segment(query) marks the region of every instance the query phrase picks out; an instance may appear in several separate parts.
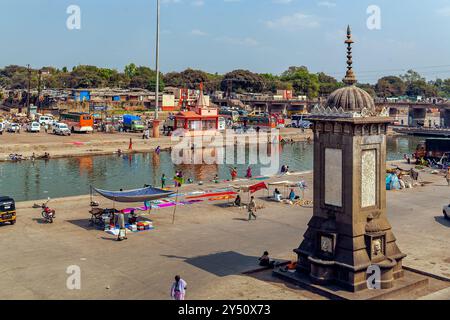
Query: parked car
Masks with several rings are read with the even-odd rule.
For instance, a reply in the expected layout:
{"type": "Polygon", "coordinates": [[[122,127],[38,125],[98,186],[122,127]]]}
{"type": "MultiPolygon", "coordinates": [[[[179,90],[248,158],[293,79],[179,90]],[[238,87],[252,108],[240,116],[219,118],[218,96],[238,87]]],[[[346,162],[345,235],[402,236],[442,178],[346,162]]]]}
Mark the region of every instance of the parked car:
{"type": "Polygon", "coordinates": [[[4,127],[4,125],[1,121],[0,124],[0,135],[4,134],[3,133],[4,127]]]}
{"type": "Polygon", "coordinates": [[[31,123],[27,125],[27,129],[25,129],[29,132],[40,132],[40,124],[37,122],[31,122],[31,123]]]}
{"type": "Polygon", "coordinates": [[[443,207],[443,213],[445,218],[450,220],[450,204],[443,207]]]}
{"type": "Polygon", "coordinates": [[[71,135],[71,131],[67,125],[68,124],[62,123],[58,123],[54,126],[53,131],[53,133],[56,135],[66,135],[70,136],[71,135]]]}
{"type": "Polygon", "coordinates": [[[49,125],[53,122],[53,118],[48,116],[40,116],[39,119],[39,124],[43,126],[44,125],[49,125]]]}
{"type": "Polygon", "coordinates": [[[16,123],[12,123],[8,126],[7,131],[7,132],[14,133],[20,132],[20,125],[16,123]]]}

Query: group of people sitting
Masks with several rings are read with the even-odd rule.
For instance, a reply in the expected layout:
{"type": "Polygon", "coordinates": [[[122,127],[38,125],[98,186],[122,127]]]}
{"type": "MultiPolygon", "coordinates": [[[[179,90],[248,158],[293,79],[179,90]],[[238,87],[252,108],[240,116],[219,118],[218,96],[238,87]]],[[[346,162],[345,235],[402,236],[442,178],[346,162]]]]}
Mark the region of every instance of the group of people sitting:
{"type": "MultiPolygon", "coordinates": [[[[273,194],[273,197],[276,202],[281,202],[282,200],[282,195],[280,191],[276,188],[273,194]]],[[[288,199],[291,201],[293,201],[299,199],[300,197],[296,195],[296,194],[294,190],[295,189],[291,189],[288,199]]]]}

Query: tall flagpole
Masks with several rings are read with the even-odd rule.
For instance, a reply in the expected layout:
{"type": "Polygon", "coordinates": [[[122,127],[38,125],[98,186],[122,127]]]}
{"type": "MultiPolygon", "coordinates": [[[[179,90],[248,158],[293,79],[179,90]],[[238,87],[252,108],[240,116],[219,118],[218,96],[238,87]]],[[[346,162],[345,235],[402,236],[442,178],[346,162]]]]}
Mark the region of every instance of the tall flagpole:
{"type": "Polygon", "coordinates": [[[159,76],[160,78],[159,69],[159,45],[160,39],[159,41],[160,33],[160,0],[157,0],[157,21],[156,42],[156,83],[155,104],[155,119],[159,119],[158,111],[159,113],[159,76]]]}

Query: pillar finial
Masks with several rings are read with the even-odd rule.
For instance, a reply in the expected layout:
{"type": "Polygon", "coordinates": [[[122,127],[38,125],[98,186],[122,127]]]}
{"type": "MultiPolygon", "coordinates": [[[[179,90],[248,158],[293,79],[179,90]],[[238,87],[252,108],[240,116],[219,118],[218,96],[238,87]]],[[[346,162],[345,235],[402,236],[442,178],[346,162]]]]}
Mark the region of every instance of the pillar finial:
{"type": "Polygon", "coordinates": [[[347,45],[347,71],[344,79],[343,80],[344,83],[348,85],[354,85],[357,81],[356,77],[353,71],[352,64],[353,64],[352,57],[352,45],[354,42],[352,39],[352,35],[350,26],[348,24],[347,31],[347,39],[345,42],[347,45]]]}

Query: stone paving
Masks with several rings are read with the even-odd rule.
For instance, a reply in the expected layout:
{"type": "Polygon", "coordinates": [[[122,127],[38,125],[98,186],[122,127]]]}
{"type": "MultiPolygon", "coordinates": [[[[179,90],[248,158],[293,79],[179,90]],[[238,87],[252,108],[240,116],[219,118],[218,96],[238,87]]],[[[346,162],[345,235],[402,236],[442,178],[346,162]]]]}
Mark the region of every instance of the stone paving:
{"type": "MultiPolygon", "coordinates": [[[[257,267],[257,258],[267,249],[273,258],[286,259],[296,258],[292,250],[299,245],[313,209],[276,203],[265,199],[267,192],[261,190],[257,195],[257,203],[265,207],[257,212],[258,220],[247,222],[246,210],[228,207],[227,201],[209,202],[177,207],[175,224],[172,224],[173,209],[156,210],[149,216],[154,222],[155,230],[128,235],[128,241],[116,242],[114,237],[103,232],[89,228],[89,196],[52,200],[51,207],[57,210],[56,224],[50,225],[40,223],[40,209],[32,209],[33,202],[18,203],[18,223],[14,226],[0,226],[0,242],[2,246],[0,265],[0,294],[7,299],[169,299],[169,289],[174,275],[179,274],[188,282],[187,299],[324,299],[319,296],[291,286],[271,277],[269,272],[252,275],[242,275],[244,271],[257,267]],[[67,275],[66,268],[77,264],[81,269],[81,290],[68,290],[66,286],[67,275]]],[[[450,221],[443,219],[442,206],[449,202],[449,190],[443,177],[424,173],[421,179],[432,183],[424,187],[399,191],[387,191],[388,218],[392,224],[400,249],[409,256],[403,261],[405,265],[450,278],[450,221]]],[[[298,181],[299,175],[272,179],[298,181]]],[[[302,175],[311,186],[311,173],[302,175]]],[[[102,207],[112,206],[112,202],[101,200],[102,207]]],[[[187,189],[208,188],[191,185],[187,189]]],[[[310,187],[305,197],[312,199],[310,187]]],[[[224,187],[215,184],[212,188],[224,187]]]]}

